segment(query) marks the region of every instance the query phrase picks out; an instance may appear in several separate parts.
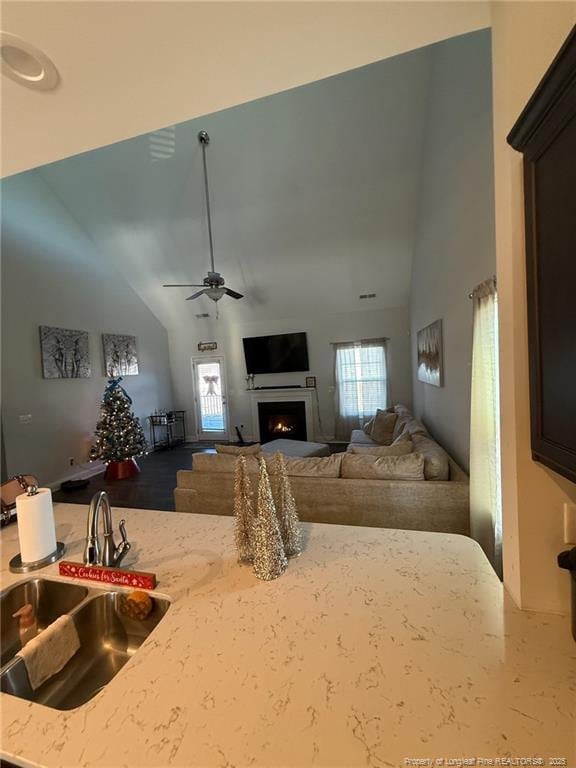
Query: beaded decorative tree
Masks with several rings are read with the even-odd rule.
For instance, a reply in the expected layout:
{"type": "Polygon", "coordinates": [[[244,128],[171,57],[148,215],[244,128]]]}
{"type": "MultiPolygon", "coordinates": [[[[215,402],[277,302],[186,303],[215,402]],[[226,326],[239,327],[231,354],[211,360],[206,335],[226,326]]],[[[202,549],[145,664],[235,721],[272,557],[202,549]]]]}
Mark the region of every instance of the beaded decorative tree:
{"type": "Polygon", "coordinates": [[[276,501],[276,510],[285,553],[289,557],[294,557],[300,555],[302,551],[302,538],[297,509],[286,467],[285,459],[282,453],[277,452],[274,457],[274,481],[276,501]]]}
{"type": "Polygon", "coordinates": [[[246,466],[246,459],[241,454],[235,462],[235,473],[234,482],[235,486],[234,505],[235,527],[235,536],[238,553],[238,558],[241,563],[251,563],[253,559],[253,542],[254,510],[251,485],[246,466]]]}
{"type": "Polygon", "coordinates": [[[265,460],[260,458],[260,473],[256,513],[253,530],[253,566],[255,575],[260,579],[269,580],[279,577],[287,567],[287,561],[276,515],[276,511],[265,460]]]}

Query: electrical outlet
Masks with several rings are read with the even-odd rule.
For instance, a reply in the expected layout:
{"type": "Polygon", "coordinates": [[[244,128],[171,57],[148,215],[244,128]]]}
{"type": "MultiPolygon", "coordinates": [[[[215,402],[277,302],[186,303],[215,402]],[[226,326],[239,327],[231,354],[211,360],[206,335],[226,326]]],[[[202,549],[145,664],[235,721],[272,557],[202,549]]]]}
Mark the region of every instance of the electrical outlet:
{"type": "Polygon", "coordinates": [[[69,457],[68,462],[70,467],[71,467],[75,465],[75,458],[73,457],[69,457]]]}
{"type": "Polygon", "coordinates": [[[576,504],[571,504],[567,502],[564,505],[564,543],[569,544],[576,544],[576,504]]]}

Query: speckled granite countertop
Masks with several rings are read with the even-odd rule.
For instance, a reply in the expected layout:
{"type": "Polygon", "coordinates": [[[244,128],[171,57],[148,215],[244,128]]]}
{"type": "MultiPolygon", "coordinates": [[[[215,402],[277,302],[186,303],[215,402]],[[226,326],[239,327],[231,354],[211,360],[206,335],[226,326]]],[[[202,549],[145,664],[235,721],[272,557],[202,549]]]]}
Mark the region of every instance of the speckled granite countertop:
{"type": "MultiPolygon", "coordinates": [[[[416,759],[533,757],[566,758],[568,765],[576,765],[576,645],[571,639],[567,617],[519,612],[508,599],[477,544],[466,538],[453,535],[313,524],[306,525],[306,551],[278,581],[263,583],[235,561],[231,518],[122,509],[133,548],[125,564],[158,573],[158,591],[174,601],[167,615],[130,662],[94,699],[74,711],[60,712],[1,693],[2,756],[17,764],[65,767],[93,766],[143,768],[147,766],[197,766],[218,768],[331,766],[398,766],[416,759]]],[[[87,507],[61,504],[56,506],[58,538],[68,543],[68,559],[81,559],[87,507]]],[[[12,526],[2,531],[2,587],[22,579],[7,571],[8,559],[17,552],[17,529],[12,526]]],[[[56,564],[39,573],[57,576],[56,564]]]]}

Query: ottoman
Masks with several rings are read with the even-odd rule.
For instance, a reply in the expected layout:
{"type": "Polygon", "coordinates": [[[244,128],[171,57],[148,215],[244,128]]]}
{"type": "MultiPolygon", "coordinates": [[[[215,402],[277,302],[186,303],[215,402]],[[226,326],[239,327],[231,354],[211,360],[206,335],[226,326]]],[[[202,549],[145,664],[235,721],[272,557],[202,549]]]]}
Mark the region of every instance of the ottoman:
{"type": "Polygon", "coordinates": [[[322,443],[284,439],[277,439],[262,445],[262,452],[268,454],[273,454],[279,451],[286,456],[296,457],[330,456],[329,445],[322,443]]]}

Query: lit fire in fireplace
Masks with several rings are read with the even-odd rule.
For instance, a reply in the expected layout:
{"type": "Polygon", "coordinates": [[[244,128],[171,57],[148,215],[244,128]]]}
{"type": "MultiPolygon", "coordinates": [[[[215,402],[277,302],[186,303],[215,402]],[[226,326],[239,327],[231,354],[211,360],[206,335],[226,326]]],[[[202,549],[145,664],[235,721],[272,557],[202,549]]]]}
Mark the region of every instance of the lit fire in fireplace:
{"type": "Polygon", "coordinates": [[[289,425],[285,424],[281,421],[279,421],[274,425],[273,430],[273,432],[279,433],[285,433],[293,431],[293,427],[289,425]]]}

